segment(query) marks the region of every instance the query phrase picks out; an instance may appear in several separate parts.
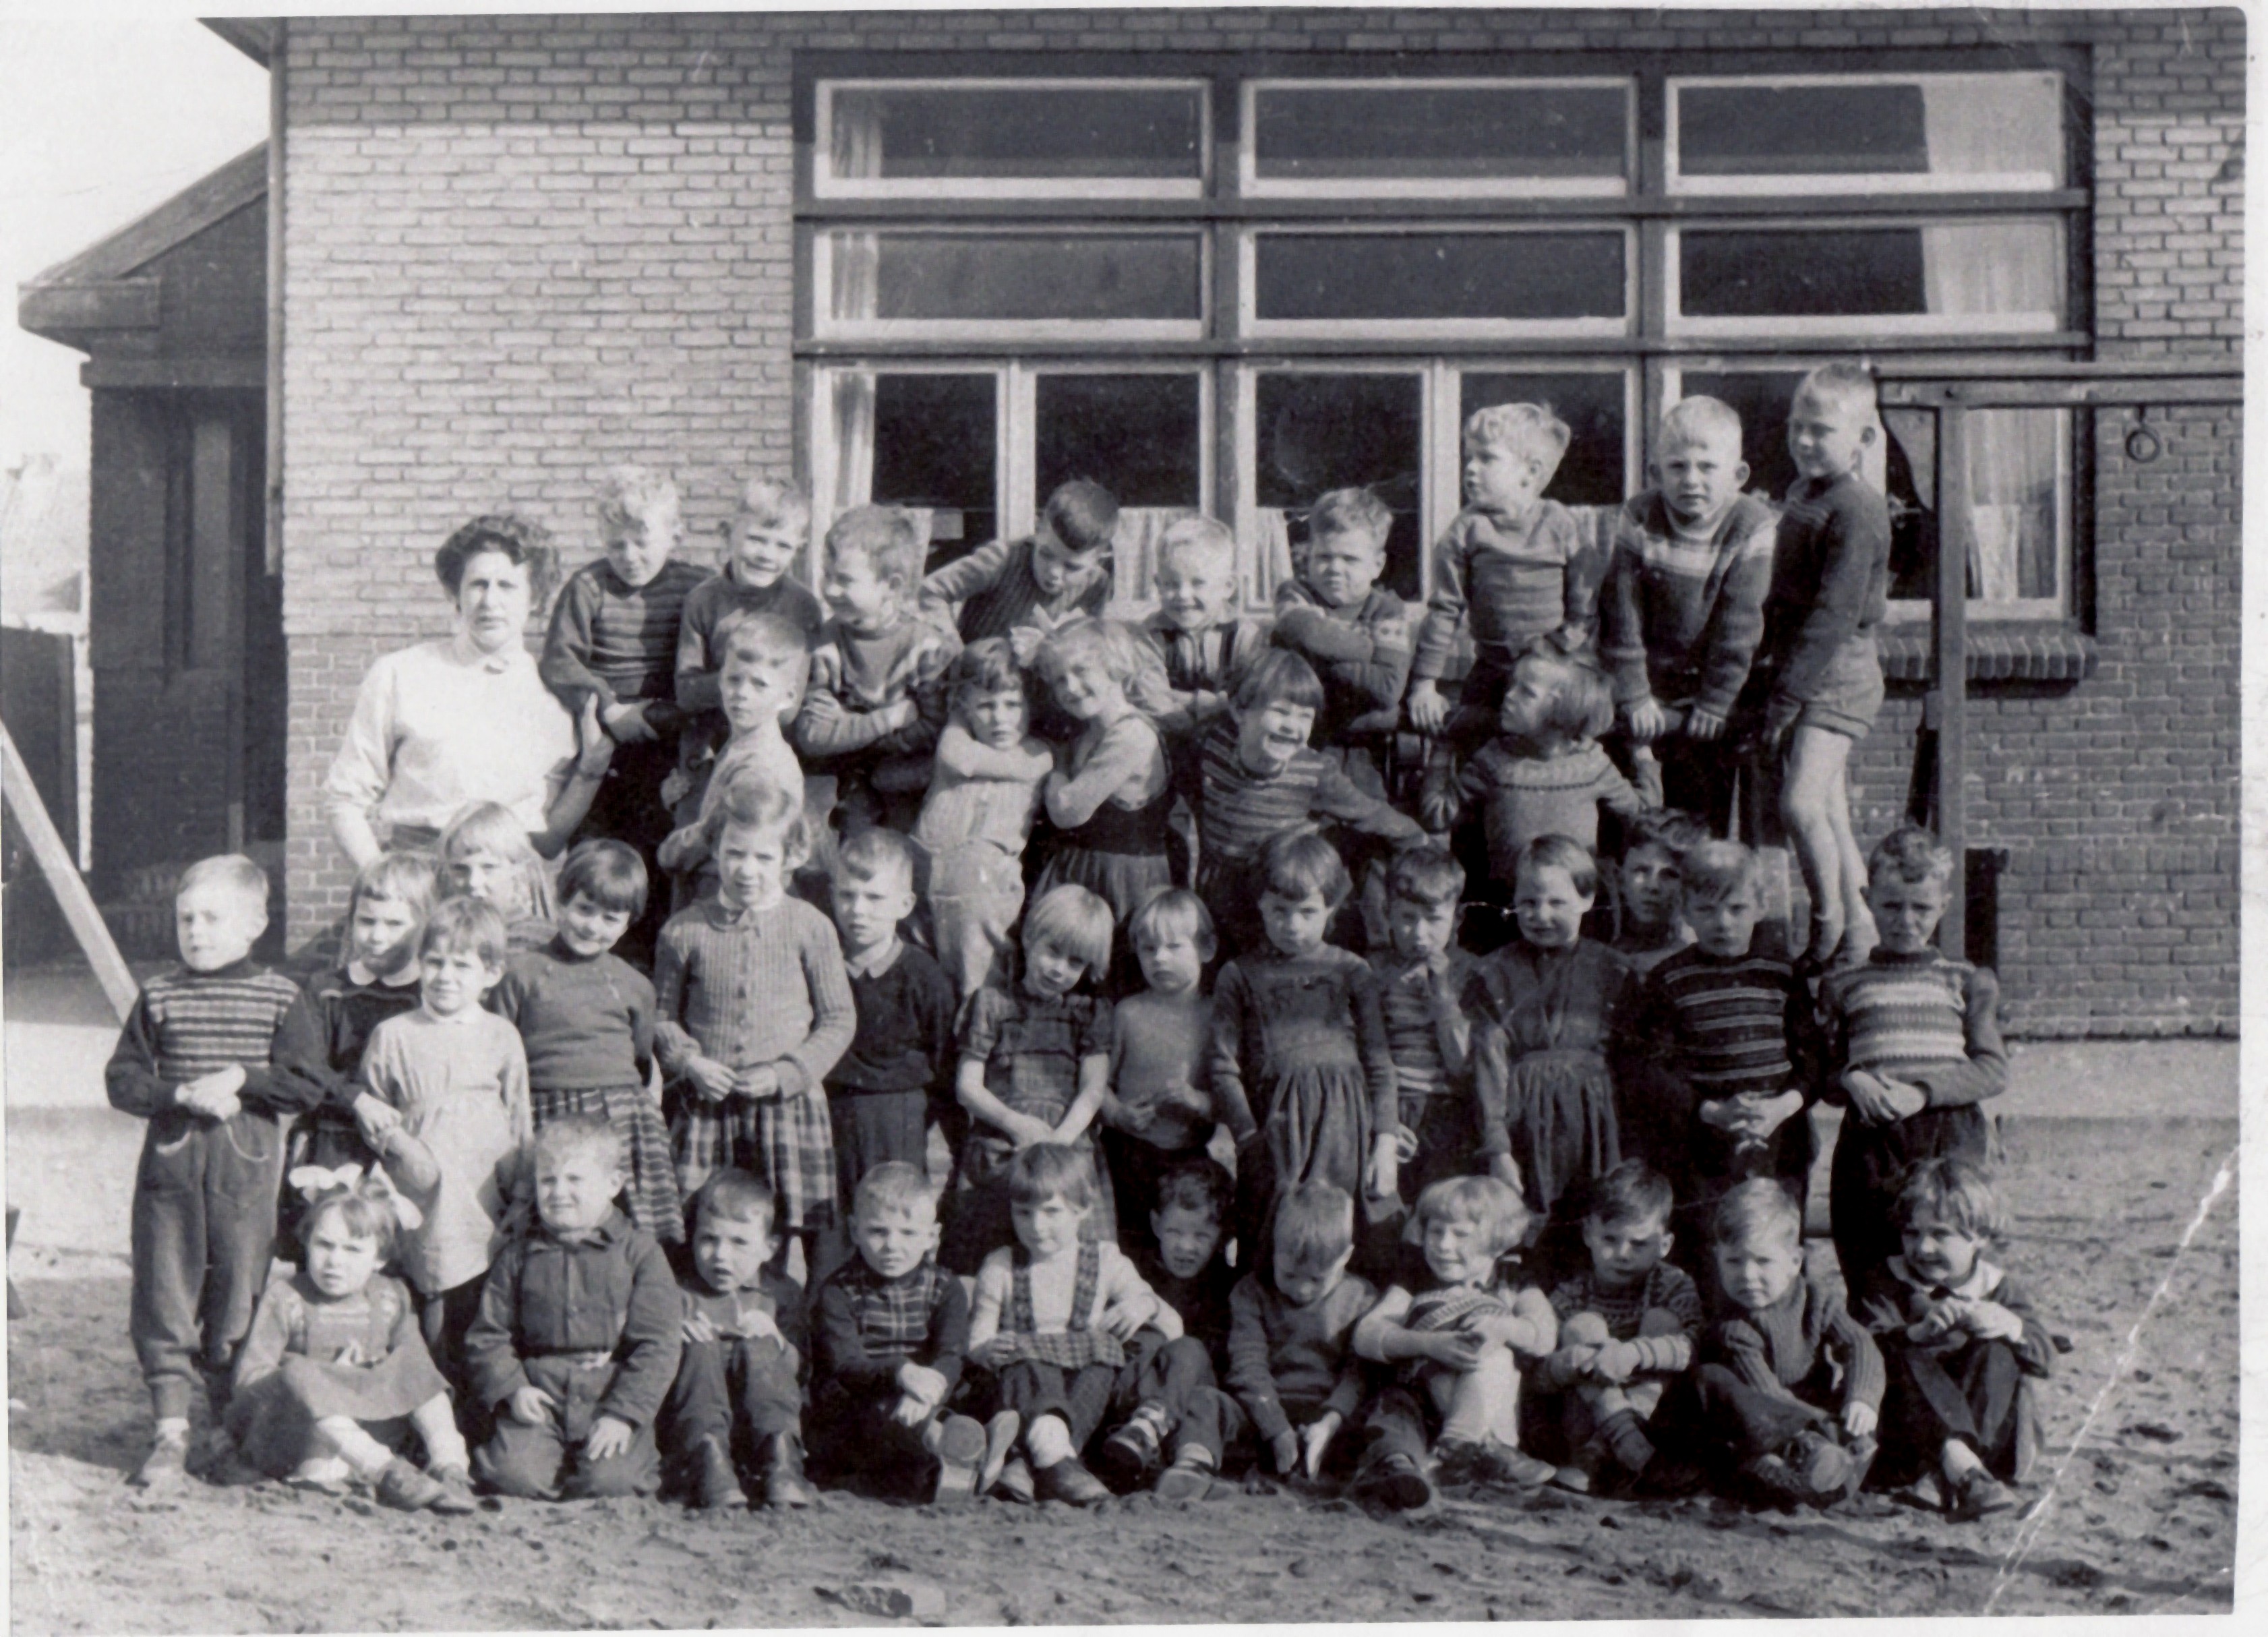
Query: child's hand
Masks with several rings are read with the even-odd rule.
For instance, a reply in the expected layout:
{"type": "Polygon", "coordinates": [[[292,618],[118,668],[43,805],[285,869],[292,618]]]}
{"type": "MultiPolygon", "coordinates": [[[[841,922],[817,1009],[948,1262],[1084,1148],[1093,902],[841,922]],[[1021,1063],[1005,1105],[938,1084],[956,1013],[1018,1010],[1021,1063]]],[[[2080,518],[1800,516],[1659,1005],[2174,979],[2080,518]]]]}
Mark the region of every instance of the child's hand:
{"type": "Polygon", "coordinates": [[[1420,733],[1430,734],[1438,734],[1446,722],[1449,710],[1434,682],[1428,679],[1410,683],[1405,700],[1406,712],[1412,727],[1420,733]]]}
{"type": "Polygon", "coordinates": [[[1157,1119],[1157,1110],[1152,1105],[1131,1105],[1111,1095],[1107,1099],[1102,1111],[1105,1123],[1113,1128],[1130,1134],[1140,1134],[1147,1132],[1157,1119]]]}
{"type": "Polygon", "coordinates": [[[221,1112],[224,1103],[235,1103],[235,1093],[244,1085],[245,1073],[240,1065],[231,1065],[177,1086],[174,1095],[175,1105],[210,1118],[225,1118],[235,1110],[221,1112]]]}
{"type": "Polygon", "coordinates": [[[1476,1330],[1459,1330],[1419,1335],[1418,1339],[1424,1356],[1458,1372],[1469,1372],[1477,1368],[1491,1348],[1498,1344],[1476,1330]]]}
{"type": "Polygon", "coordinates": [[[382,1151],[386,1141],[402,1128],[403,1123],[400,1111],[372,1093],[364,1092],[357,1096],[352,1111],[360,1134],[370,1147],[382,1151]]]}
{"type": "Polygon", "coordinates": [[[657,850],[657,861],[665,871],[678,873],[690,868],[706,855],[707,846],[698,826],[688,825],[674,830],[665,838],[657,850]]]}
{"type": "Polygon", "coordinates": [[[1548,1361],[1551,1373],[1560,1379],[1569,1381],[1594,1379],[1597,1356],[1600,1350],[1597,1346],[1579,1344],[1560,1347],[1550,1355],[1548,1361]]]}
{"type": "Polygon", "coordinates": [[[673,810],[691,793],[693,783],[691,777],[682,770],[674,769],[665,778],[659,788],[659,798],[664,807],[673,810]]]}
{"type": "Polygon", "coordinates": [[[752,1340],[769,1338],[777,1339],[785,1346],[785,1338],[773,1315],[757,1308],[743,1314],[739,1317],[733,1333],[737,1339],[752,1340]]]}
{"type": "Polygon", "coordinates": [[[1630,737],[1640,742],[1648,742],[1662,736],[1668,732],[1668,719],[1660,703],[1649,697],[1631,705],[1626,712],[1630,737]]]}
{"type": "Polygon", "coordinates": [[[1035,623],[1015,626],[1007,634],[1012,655],[1020,667],[1030,668],[1049,634],[1044,628],[1035,623]]]}
{"type": "Polygon", "coordinates": [[[1438,835],[1453,828],[1461,810],[1462,801],[1455,785],[1445,779],[1428,779],[1420,792],[1418,817],[1422,826],[1430,832],[1438,835]]]}
{"type": "Polygon", "coordinates": [[[687,1344],[699,1344],[712,1343],[718,1339],[718,1334],[714,1322],[707,1313],[696,1310],[687,1316],[682,1327],[682,1338],[687,1344]]]}
{"type": "Polygon", "coordinates": [[[1138,1307],[1120,1302],[1108,1308],[1101,1317],[1100,1328],[1122,1341],[1130,1340],[1152,1316],[1138,1307]]]}
{"type": "Polygon", "coordinates": [[[1399,1154],[1396,1137],[1393,1132],[1381,1133],[1373,1139],[1373,1148],[1366,1185],[1372,1198],[1382,1199],[1399,1198],[1398,1183],[1399,1154]]]}
{"type": "Polygon", "coordinates": [[[901,732],[914,726],[921,719],[917,703],[912,697],[908,696],[884,708],[879,714],[884,719],[887,731],[892,733],[901,732]]]}
{"type": "Polygon", "coordinates": [[[1035,1117],[1015,1115],[1012,1125],[1005,1129],[1019,1151],[1034,1144],[1052,1142],[1055,1139],[1054,1128],[1035,1117]]]}
{"type": "Polygon", "coordinates": [[[1896,1117],[1887,1097],[1882,1081],[1867,1070],[1846,1069],[1838,1080],[1850,1102],[1851,1110],[1867,1125],[1889,1124],[1896,1117]]]}
{"type": "Polygon", "coordinates": [[[1885,1076],[1878,1077],[1882,1097],[1890,1112],[1889,1117],[1895,1121],[1905,1120],[1929,1106],[1926,1090],[1911,1083],[1885,1076]]]}
{"type": "Polygon", "coordinates": [[[618,703],[600,711],[600,719],[607,734],[618,743],[653,741],[659,737],[648,721],[644,706],[638,704],[618,703]]]}
{"type": "Polygon", "coordinates": [[[947,1390],[946,1379],[940,1372],[909,1360],[902,1363],[895,1377],[902,1396],[898,1414],[902,1425],[917,1425],[942,1402],[947,1390]]]}
{"type": "Polygon", "coordinates": [[[1300,1439],[1298,1430],[1288,1428],[1270,1440],[1270,1451],[1278,1473],[1288,1477],[1293,1473],[1300,1461],[1300,1439]]]}
{"type": "Polygon", "coordinates": [[[349,1341],[336,1352],[331,1362],[336,1367],[348,1368],[365,1368],[375,1364],[379,1360],[365,1357],[360,1340],[357,1339],[349,1341]]]}
{"type": "Polygon", "coordinates": [[[1013,1362],[1018,1355],[1018,1346],[1013,1335],[1001,1333],[971,1348],[967,1356],[989,1370],[997,1371],[1013,1362]]]}
{"type": "Polygon", "coordinates": [[[777,1098],[782,1095],[779,1074],[776,1066],[762,1065],[742,1071],[733,1080],[733,1091],[754,1101],[765,1101],[777,1098]]]}
{"type": "Polygon", "coordinates": [[[634,1430],[627,1422],[610,1415],[601,1415],[595,1419],[583,1449],[584,1458],[593,1462],[619,1457],[627,1453],[634,1439],[634,1430]]]}
{"type": "Polygon", "coordinates": [[[705,1102],[721,1102],[732,1095],[736,1088],[738,1076],[728,1066],[715,1059],[697,1055],[685,1064],[683,1076],[705,1102]]]}
{"type": "Polygon", "coordinates": [[[1842,1425],[1848,1434],[1853,1438],[1865,1438],[1871,1435],[1877,1423],[1877,1412],[1874,1408],[1863,1403],[1854,1403],[1845,1407],[1841,1418],[1842,1425]]]}
{"type": "Polygon", "coordinates": [[[1330,1410],[1301,1431],[1300,1435],[1304,1451],[1303,1471],[1310,1480],[1318,1478],[1329,1444],[1343,1423],[1343,1419],[1339,1412],[1330,1410]]]}
{"type": "Polygon", "coordinates": [[[1705,1099],[1697,1105],[1696,1116],[1704,1125],[1719,1131],[1730,1131],[1734,1129],[1739,1122],[1734,1099],[1705,1099]]]}
{"type": "Polygon", "coordinates": [[[1166,1088],[1163,1095],[1164,1103],[1176,1109],[1202,1116],[1211,1116],[1214,1110],[1211,1096],[1184,1078],[1176,1080],[1166,1088]]]}
{"type": "Polygon", "coordinates": [[[577,721],[577,772],[585,778],[593,778],[602,776],[610,765],[615,743],[600,718],[595,696],[586,696],[577,721]]]}
{"type": "Polygon", "coordinates": [[[530,1384],[514,1390],[507,1401],[506,1409],[512,1419],[524,1425],[539,1426],[554,1420],[558,1407],[557,1401],[541,1388],[530,1384]]]}
{"type": "Polygon", "coordinates": [[[1592,1367],[1599,1379],[1617,1384],[1626,1381],[1636,1372],[1638,1366],[1638,1350],[1629,1342],[1611,1341],[1598,1348],[1592,1367]]]}
{"type": "Polygon", "coordinates": [[[1687,712],[1683,729],[1687,737],[1698,742],[1712,742],[1722,737],[1727,726],[1727,719],[1723,714],[1697,704],[1687,712]]]}
{"type": "Polygon", "coordinates": [[[800,714],[810,721],[814,726],[824,729],[838,727],[848,712],[832,690],[820,688],[816,675],[800,708],[800,714]]]}

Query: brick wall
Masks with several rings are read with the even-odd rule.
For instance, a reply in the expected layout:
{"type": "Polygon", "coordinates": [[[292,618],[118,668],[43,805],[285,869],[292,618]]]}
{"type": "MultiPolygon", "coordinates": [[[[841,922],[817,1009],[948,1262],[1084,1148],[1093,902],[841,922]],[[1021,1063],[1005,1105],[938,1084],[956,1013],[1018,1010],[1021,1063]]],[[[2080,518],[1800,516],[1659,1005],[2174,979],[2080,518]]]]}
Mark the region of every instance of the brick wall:
{"type": "MultiPolygon", "coordinates": [[[[467,514],[507,505],[540,514],[583,557],[589,487],[602,465],[642,458],[677,473],[696,530],[716,522],[737,476],[792,463],[790,75],[794,50],[1446,52],[1712,48],[1857,50],[2051,41],[2094,48],[2095,326],[2103,353],[2233,352],[2241,336],[2243,22],[2236,11],[1705,13],[1209,11],[654,18],[291,19],[287,30],[285,621],[291,643],[289,887],[295,940],[338,913],[347,874],[323,831],[320,784],[362,669],[377,653],[446,627],[430,551],[467,514]]],[[[2237,433],[2234,415],[2201,412],[2165,420],[2168,453],[2148,468],[2124,461],[2122,425],[2105,424],[2096,481],[2096,675],[2070,691],[1982,696],[1970,793],[1977,843],[2011,849],[2002,911],[2003,960],[2016,1025],[2037,1033],[2235,1029],[2237,433]]],[[[1896,699],[1856,766],[1861,827],[1876,833],[1902,809],[1918,705],[1896,699]]]]}

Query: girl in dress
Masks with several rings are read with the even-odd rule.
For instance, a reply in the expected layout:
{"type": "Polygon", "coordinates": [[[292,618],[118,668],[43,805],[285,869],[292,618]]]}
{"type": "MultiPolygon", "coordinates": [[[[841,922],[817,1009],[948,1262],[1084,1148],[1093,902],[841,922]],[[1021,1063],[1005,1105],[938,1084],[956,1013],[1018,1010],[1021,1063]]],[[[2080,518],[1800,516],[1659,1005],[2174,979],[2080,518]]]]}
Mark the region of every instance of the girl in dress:
{"type": "MultiPolygon", "coordinates": [[[[1079,723],[1081,731],[1041,791],[1047,815],[1057,833],[1034,889],[1035,897],[1061,884],[1080,885],[1101,897],[1121,930],[1152,894],[1173,884],[1167,849],[1167,818],[1174,799],[1168,761],[1157,731],[1129,694],[1160,662],[1134,630],[1116,622],[1088,618],[1066,626],[1049,638],[1039,654],[1039,666],[1063,711],[1079,723]]],[[[1134,987],[1135,973],[1121,940],[1113,974],[1118,992],[1134,987]]]]}
{"type": "Polygon", "coordinates": [[[504,920],[511,949],[540,949],[554,936],[555,903],[549,873],[519,821],[509,808],[494,802],[479,802],[465,807],[443,832],[438,846],[450,893],[469,896],[491,905],[504,920]]]}
{"type": "Polygon", "coordinates": [[[1366,959],[1323,940],[1332,915],[1351,893],[1351,881],[1336,850],[1313,832],[1292,832],[1270,842],[1260,863],[1260,916],[1267,942],[1223,968],[1214,988],[1210,1073],[1216,1109],[1238,1139],[1240,1242],[1265,1254],[1275,1200],[1283,1191],[1310,1180],[1329,1182],[1356,1198],[1391,1200],[1398,1193],[1397,1090],[1375,976],[1366,959]]]}
{"type": "Polygon", "coordinates": [[[466,1445],[453,1419],[446,1383],[427,1352],[410,1293],[400,1280],[378,1272],[392,1257],[399,1226],[418,1221],[416,1207],[394,1192],[383,1172],[350,1164],[335,1171],[306,1165],[292,1170],[289,1181],[308,1201],[299,1224],[304,1267],[276,1272],[263,1294],[235,1367],[225,1424],[238,1450],[231,1476],[241,1480],[284,1476],[299,1486],[342,1493],[349,1474],[371,1485],[381,1504],[404,1510],[474,1512],[466,1445]],[[422,1471],[395,1453],[413,1428],[423,1446],[429,1469],[422,1471]]]}
{"type": "Polygon", "coordinates": [[[955,1272],[974,1273],[990,1253],[1012,1242],[1008,1173],[1016,1154],[1039,1141],[1065,1145],[1094,1169],[1096,1204],[1081,1226],[1084,1240],[1116,1244],[1117,1235],[1112,1192],[1101,1172],[1092,1127],[1106,1097],[1113,1035],[1111,1004],[1082,987],[1083,980],[1105,970],[1115,926],[1109,907],[1094,891],[1067,884],[1040,894],[1024,919],[1022,972],[1014,990],[987,987],[972,995],[963,1009],[957,1095],[973,1124],[961,1161],[961,1185],[940,1260],[955,1272]]]}
{"type": "Polygon", "coordinates": [[[1547,1220],[1538,1255],[1554,1277],[1582,1265],[1580,1231],[1588,1184],[1619,1163],[1620,1145],[1607,1051],[1634,993],[1626,958],[1606,945],[1580,937],[1581,922],[1594,903],[1598,878],[1591,852],[1565,836],[1546,835],[1524,845],[1514,862],[1514,914],[1521,936],[1478,963],[1462,1002],[1474,1027],[1474,1060],[1484,1153],[1491,1173],[1522,1193],[1529,1207],[1547,1220]]]}

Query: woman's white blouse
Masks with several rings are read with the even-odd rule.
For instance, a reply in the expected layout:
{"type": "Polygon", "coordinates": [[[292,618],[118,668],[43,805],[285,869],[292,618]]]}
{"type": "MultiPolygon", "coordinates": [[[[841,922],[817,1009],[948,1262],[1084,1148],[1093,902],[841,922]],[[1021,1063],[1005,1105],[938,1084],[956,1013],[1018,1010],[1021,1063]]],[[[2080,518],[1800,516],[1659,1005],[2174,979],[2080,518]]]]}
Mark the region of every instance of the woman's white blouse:
{"type": "Polygon", "coordinates": [[[382,655],[360,684],[353,715],[326,783],[332,810],[362,813],[385,824],[444,828],[469,803],[492,800],[511,808],[531,833],[544,829],[548,805],[571,771],[577,748],[574,720],[542,683],[534,657],[517,645],[501,654],[482,654],[463,636],[428,642],[382,655]]]}

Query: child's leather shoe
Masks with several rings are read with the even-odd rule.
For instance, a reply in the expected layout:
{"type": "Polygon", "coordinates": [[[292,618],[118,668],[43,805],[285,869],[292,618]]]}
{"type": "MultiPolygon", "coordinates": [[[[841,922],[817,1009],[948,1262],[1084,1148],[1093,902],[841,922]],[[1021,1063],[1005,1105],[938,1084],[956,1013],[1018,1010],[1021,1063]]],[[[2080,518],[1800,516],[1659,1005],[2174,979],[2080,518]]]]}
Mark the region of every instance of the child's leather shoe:
{"type": "Polygon", "coordinates": [[[186,1434],[177,1434],[169,1432],[158,1434],[145,1457],[129,1479],[135,1486],[155,1489],[168,1488],[187,1481],[188,1441],[186,1434]]]}
{"type": "Polygon", "coordinates": [[[818,1501],[818,1493],[805,1478],[800,1442],[794,1434],[777,1434],[769,1440],[762,1472],[764,1504],[773,1508],[811,1506],[818,1501]]]}
{"type": "Polygon", "coordinates": [[[1795,1436],[1785,1454],[1805,1493],[1805,1499],[1822,1505],[1842,1497],[1850,1485],[1853,1471],[1851,1454],[1828,1434],[1809,1428],[1795,1436]]]}
{"type": "Polygon", "coordinates": [[[1955,1483],[1951,1510],[1955,1517],[1973,1521],[1995,1513],[2014,1509],[2020,1503],[2020,1496],[1983,1468],[1974,1468],[1955,1483]]]}
{"type": "Polygon", "coordinates": [[[1215,1464],[1207,1451],[1194,1447],[1182,1449],[1169,1467],[1158,1478],[1154,1492],[1161,1501],[1177,1501],[1201,1500],[1211,1491],[1215,1464]]]}
{"type": "Polygon", "coordinates": [[[1036,1485],[1029,1464],[1019,1456],[1006,1461],[998,1473],[996,1485],[988,1486],[988,1493],[998,1493],[1002,1499],[1025,1505],[1033,1504],[1036,1498],[1036,1485]]]}
{"type": "Polygon", "coordinates": [[[1035,1493],[1036,1499],[1057,1500],[1079,1506],[1091,1506],[1114,1498],[1109,1488],[1075,1457],[1069,1457],[1038,1471],[1035,1475],[1035,1493]]]}
{"type": "Polygon", "coordinates": [[[694,1503],[699,1510],[718,1510],[747,1505],[735,1467],[722,1441],[712,1435],[701,1438],[692,1455],[694,1503]]]}
{"type": "Polygon", "coordinates": [[[1108,1435],[1097,1456],[1097,1475],[1114,1492],[1123,1493],[1134,1490],[1160,1458],[1160,1445],[1155,1427],[1150,1419],[1138,1415],[1108,1435]]]}
{"type": "Polygon", "coordinates": [[[1491,1439],[1480,1445],[1476,1471],[1483,1481],[1536,1488],[1552,1480],[1556,1469],[1521,1450],[1491,1439]]]}
{"type": "Polygon", "coordinates": [[[1393,1510],[1417,1510],[1434,1501],[1436,1489],[1418,1462],[1406,1453],[1396,1451],[1381,1456],[1373,1466],[1358,1476],[1355,1488],[1359,1496],[1369,1499],[1393,1510]]]}
{"type": "Polygon", "coordinates": [[[462,1466],[442,1466],[431,1469],[431,1476],[442,1488],[442,1495],[431,1503],[431,1509],[444,1515],[460,1515],[472,1514],[478,1510],[478,1503],[474,1493],[469,1471],[462,1466]]]}
{"type": "MultiPolygon", "coordinates": [[[[991,1417],[985,1426],[985,1447],[974,1492],[980,1497],[990,1493],[996,1485],[1003,1482],[1021,1425],[1020,1415],[1014,1410],[1002,1410],[991,1417]]],[[[1021,1498],[1029,1501],[1030,1495],[1027,1472],[1025,1492],[1021,1498]]]]}
{"type": "Polygon", "coordinates": [[[398,1456],[390,1459],[374,1483],[375,1497],[383,1507],[411,1512],[429,1508],[446,1494],[439,1482],[398,1456]]]}

